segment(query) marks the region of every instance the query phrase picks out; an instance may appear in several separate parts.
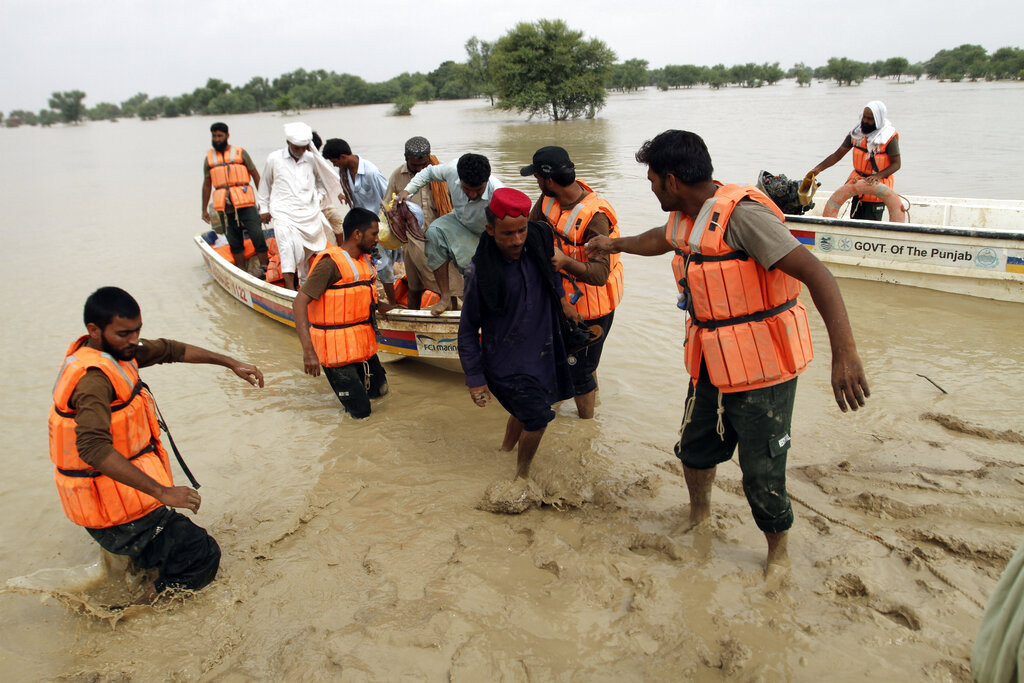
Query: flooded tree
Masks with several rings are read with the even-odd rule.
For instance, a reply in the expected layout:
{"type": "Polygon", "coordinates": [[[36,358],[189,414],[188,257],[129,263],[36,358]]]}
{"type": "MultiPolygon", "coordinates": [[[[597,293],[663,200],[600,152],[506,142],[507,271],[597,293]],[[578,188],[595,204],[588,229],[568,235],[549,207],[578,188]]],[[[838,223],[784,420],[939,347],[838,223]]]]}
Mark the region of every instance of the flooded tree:
{"type": "Polygon", "coordinates": [[[59,120],[68,123],[76,123],[84,118],[86,112],[86,108],[82,101],[86,98],[86,93],[80,90],[74,90],[72,91],[54,92],[49,99],[49,106],[59,116],[59,120]]]}
{"type": "Polygon", "coordinates": [[[608,73],[615,58],[614,52],[598,39],[584,40],[582,32],[570,29],[562,20],[541,20],[535,23],[521,23],[496,42],[490,57],[490,73],[497,87],[498,107],[561,120],[584,117],[591,118],[604,106],[608,73]]]}

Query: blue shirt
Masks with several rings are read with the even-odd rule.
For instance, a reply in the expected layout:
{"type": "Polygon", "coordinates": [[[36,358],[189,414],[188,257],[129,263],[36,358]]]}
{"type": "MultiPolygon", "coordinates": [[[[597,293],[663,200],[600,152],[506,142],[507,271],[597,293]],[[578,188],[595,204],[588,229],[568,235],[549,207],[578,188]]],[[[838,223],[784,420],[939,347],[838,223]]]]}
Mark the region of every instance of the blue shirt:
{"type": "Polygon", "coordinates": [[[484,193],[479,199],[471,200],[463,190],[457,171],[457,160],[442,164],[428,166],[414,177],[405,188],[409,195],[413,195],[431,182],[445,182],[448,188],[455,216],[462,224],[478,235],[483,232],[486,222],[485,210],[494,191],[505,186],[492,175],[488,180],[484,193]]]}
{"type": "Polygon", "coordinates": [[[380,211],[387,185],[387,179],[378,168],[371,162],[359,157],[358,169],[354,177],[344,168],[342,172],[348,174],[348,180],[354,206],[366,209],[376,214],[380,211]]]}

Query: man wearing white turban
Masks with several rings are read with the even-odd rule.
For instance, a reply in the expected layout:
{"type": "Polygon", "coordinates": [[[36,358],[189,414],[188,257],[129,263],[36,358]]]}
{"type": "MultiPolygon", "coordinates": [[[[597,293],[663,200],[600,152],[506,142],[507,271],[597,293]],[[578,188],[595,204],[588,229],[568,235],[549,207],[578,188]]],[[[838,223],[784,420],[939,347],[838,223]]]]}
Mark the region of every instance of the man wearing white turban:
{"type": "Polygon", "coordinates": [[[266,212],[260,215],[264,223],[272,221],[281,262],[281,269],[286,287],[293,290],[306,279],[310,256],[326,248],[331,230],[330,225],[321,211],[321,201],[328,196],[334,197],[341,193],[340,181],[335,171],[312,145],[312,130],[306,123],[294,122],[284,125],[287,147],[269,154],[259,185],[258,194],[260,205],[266,212]]]}
{"type": "MultiPolygon", "coordinates": [[[[846,182],[862,179],[870,183],[879,182],[892,189],[894,184],[893,174],[900,169],[899,135],[893,124],[886,117],[886,107],[881,101],[873,100],[864,107],[861,118],[846,137],[838,149],[812,169],[809,174],[817,175],[843,158],[849,150],[854,149],[853,165],[854,169],[846,182]]],[[[881,221],[885,207],[881,199],[874,195],[862,195],[853,199],[850,218],[881,221]]]]}

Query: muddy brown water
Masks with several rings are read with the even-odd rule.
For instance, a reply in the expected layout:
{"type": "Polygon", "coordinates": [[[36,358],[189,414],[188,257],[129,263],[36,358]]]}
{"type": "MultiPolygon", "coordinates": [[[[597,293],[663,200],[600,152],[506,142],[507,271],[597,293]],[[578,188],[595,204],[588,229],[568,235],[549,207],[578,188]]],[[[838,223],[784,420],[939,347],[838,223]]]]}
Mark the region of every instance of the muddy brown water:
{"type": "MultiPolygon", "coordinates": [[[[236,304],[208,276],[190,236],[200,230],[200,165],[212,117],[91,124],[71,128],[1,130],[4,258],[9,287],[4,303],[3,451],[0,579],[36,588],[0,595],[0,671],[6,680],[446,680],[798,680],[884,678],[963,680],[983,603],[1024,531],[1024,455],[1011,433],[1024,434],[1021,306],[876,283],[840,281],[873,392],[867,409],[843,416],[830,398],[828,343],[819,317],[811,315],[818,357],[800,381],[789,469],[796,516],[789,581],[767,587],[761,576],[765,542],[750,518],[734,463],[721,466],[712,523],[698,533],[678,533],[688,511],[685,486],[672,456],[685,388],[681,329],[667,258],[625,258],[627,291],[604,354],[597,419],[581,423],[565,403],[541,444],[534,475],[550,504],[511,518],[474,509],[487,485],[512,473],[514,456],[497,452],[505,416],[498,406],[473,407],[459,376],[406,361],[389,367],[392,390],[366,422],[345,419],[323,380],[305,377],[295,332],[236,304]],[[90,290],[110,283],[129,289],[142,303],[145,335],[175,337],[250,360],[264,369],[268,387],[257,392],[218,367],[178,365],[144,371],[202,488],[203,506],[196,519],[220,541],[224,554],[219,580],[197,596],[120,614],[103,609],[125,591],[120,578],[82,589],[99,554],[92,540],[63,517],[54,491],[45,428],[49,394],[63,350],[81,331],[81,305],[90,290]]],[[[445,161],[467,150],[487,154],[499,177],[533,194],[536,188],[516,174],[538,146],[559,143],[570,150],[581,175],[613,202],[626,235],[665,220],[633,155],[641,142],[668,127],[693,128],[707,139],[720,180],[751,183],[762,168],[798,177],[836,147],[867,99],[883,98],[900,132],[904,161],[896,187],[909,194],[1020,198],[1023,90],[1020,84],[869,83],[853,88],[783,84],[758,90],[650,92],[613,96],[597,121],[529,122],[473,101],[418,104],[409,118],[387,117],[385,105],[315,112],[301,116],[325,137],[341,137],[387,172],[399,164],[405,138],[425,134],[445,161]]],[[[280,116],[231,117],[232,141],[248,148],[259,165],[282,141],[280,116]]],[[[823,178],[833,186],[845,179],[847,160],[823,178]]]]}

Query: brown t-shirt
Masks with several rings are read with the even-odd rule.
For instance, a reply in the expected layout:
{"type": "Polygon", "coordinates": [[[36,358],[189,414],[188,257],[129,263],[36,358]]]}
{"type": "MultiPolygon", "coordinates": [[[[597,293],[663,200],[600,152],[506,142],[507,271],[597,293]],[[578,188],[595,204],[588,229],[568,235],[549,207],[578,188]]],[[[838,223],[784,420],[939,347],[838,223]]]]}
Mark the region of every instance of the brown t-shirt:
{"type": "Polygon", "coordinates": [[[727,226],[725,234],[725,241],[730,247],[744,252],[753,258],[765,269],[769,269],[795,248],[801,246],[799,242],[771,210],[759,203],[744,197],[734,209],[727,226]]]}
{"type": "MultiPolygon", "coordinates": [[[[602,253],[587,257],[585,262],[586,271],[583,275],[576,277],[577,281],[588,285],[599,286],[606,284],[610,273],[610,262],[608,254],[602,253]]],[[[610,232],[610,219],[602,212],[597,212],[592,217],[584,230],[583,239],[584,243],[596,236],[608,236],[610,232]]],[[[533,221],[544,220],[550,223],[540,208],[545,196],[541,195],[535,203],[528,219],[533,221]]],[[[586,196],[585,192],[579,200],[560,207],[561,212],[569,212],[586,196]]]]}
{"type": "MultiPolygon", "coordinates": [[[[99,368],[90,368],[79,381],[71,395],[68,405],[75,411],[76,435],[76,446],[80,458],[94,468],[112,452],[117,453],[112,444],[111,425],[111,406],[115,399],[114,389],[106,375],[99,368]]],[[[154,340],[141,340],[136,355],[136,360],[140,368],[156,364],[184,361],[185,343],[161,338],[154,340]]],[[[120,454],[128,458],[135,454],[120,454]]]]}
{"type": "Polygon", "coordinates": [[[336,264],[332,258],[328,257],[324,257],[317,264],[311,272],[299,290],[314,300],[319,300],[322,296],[328,287],[336,282],[341,278],[341,274],[336,264]]]}

